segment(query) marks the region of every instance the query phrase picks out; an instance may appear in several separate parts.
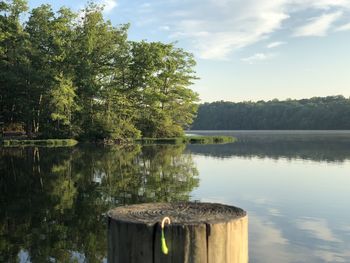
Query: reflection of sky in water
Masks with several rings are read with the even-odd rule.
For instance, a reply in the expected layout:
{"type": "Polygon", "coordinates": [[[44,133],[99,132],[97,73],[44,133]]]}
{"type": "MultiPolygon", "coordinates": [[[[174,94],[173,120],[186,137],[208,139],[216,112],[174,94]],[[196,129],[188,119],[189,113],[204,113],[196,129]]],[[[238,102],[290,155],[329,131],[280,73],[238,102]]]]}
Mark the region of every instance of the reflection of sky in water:
{"type": "Polygon", "coordinates": [[[350,162],[334,163],[279,159],[279,160],[267,159],[234,157],[222,159],[193,154],[193,157],[200,173],[200,187],[193,192],[193,199],[205,201],[222,202],[242,207],[248,211],[250,224],[249,228],[250,262],[256,263],[301,262],[350,262],[350,212],[347,208],[350,199],[349,182],[350,162]]]}

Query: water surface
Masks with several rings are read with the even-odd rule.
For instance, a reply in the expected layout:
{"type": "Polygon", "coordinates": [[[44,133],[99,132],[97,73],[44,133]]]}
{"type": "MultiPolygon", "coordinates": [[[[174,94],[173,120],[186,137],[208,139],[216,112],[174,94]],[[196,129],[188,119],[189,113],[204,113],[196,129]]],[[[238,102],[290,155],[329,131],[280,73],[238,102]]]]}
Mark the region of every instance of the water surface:
{"type": "Polygon", "coordinates": [[[199,145],[179,146],[165,145],[121,148],[117,147],[81,146],[70,148],[0,148],[0,262],[101,262],[105,260],[107,250],[105,213],[109,208],[119,205],[146,202],[196,200],[218,202],[239,206],[249,212],[249,250],[250,262],[258,263],[297,262],[350,262],[350,213],[347,207],[350,199],[350,131],[334,132],[269,131],[257,132],[250,131],[200,132],[192,131],[190,133],[235,135],[239,142],[222,145],[199,145]]]}

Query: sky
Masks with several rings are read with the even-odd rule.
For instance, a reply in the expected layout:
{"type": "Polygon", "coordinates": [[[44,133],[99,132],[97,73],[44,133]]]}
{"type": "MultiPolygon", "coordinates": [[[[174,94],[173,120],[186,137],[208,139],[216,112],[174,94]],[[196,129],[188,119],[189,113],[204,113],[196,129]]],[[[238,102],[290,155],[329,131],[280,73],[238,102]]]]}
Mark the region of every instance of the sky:
{"type": "MultiPolygon", "coordinates": [[[[296,99],[320,96],[343,95],[350,98],[350,0],[148,0],[98,0],[94,2],[105,6],[104,15],[115,25],[130,23],[129,40],[161,41],[167,43],[176,42],[176,46],[193,53],[197,62],[196,71],[199,78],[192,87],[199,95],[202,102],[223,101],[252,101],[278,99],[296,99]]],[[[29,7],[33,8],[43,4],[51,4],[55,10],[63,5],[77,11],[83,8],[87,2],[83,0],[29,0],[29,7]]]]}

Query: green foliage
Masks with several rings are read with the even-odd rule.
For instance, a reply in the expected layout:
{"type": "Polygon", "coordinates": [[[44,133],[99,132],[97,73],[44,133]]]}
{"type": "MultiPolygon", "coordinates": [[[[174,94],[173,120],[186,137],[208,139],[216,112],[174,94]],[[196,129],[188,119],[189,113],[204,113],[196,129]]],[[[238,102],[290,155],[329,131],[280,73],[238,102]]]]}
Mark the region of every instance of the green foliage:
{"type": "Polygon", "coordinates": [[[201,130],[296,130],[323,130],[350,129],[350,98],[345,98],[342,96],[331,96],[327,97],[315,97],[310,99],[292,100],[281,101],[275,100],[270,101],[246,102],[235,103],[222,101],[220,102],[206,103],[199,106],[198,115],[191,128],[201,130]]]}
{"type": "Polygon", "coordinates": [[[137,126],[145,137],[175,137],[183,135],[182,128],[190,126],[197,109],[195,103],[198,99],[198,95],[191,90],[187,88],[195,78],[193,69],[195,62],[191,54],[173,46],[173,44],[153,43],[143,42],[131,42],[132,59],[130,69],[131,78],[128,87],[135,92],[134,96],[139,103],[138,105],[139,111],[137,126]]]}
{"type": "Polygon", "coordinates": [[[71,80],[72,79],[68,79],[61,75],[56,77],[55,80],[58,82],[53,87],[49,94],[50,96],[51,120],[57,124],[55,125],[50,125],[46,129],[47,135],[50,128],[53,130],[50,135],[57,137],[61,135],[70,136],[77,135],[72,132],[76,130],[72,122],[73,113],[78,111],[79,107],[75,100],[76,96],[75,89],[71,80]]]}
{"type": "Polygon", "coordinates": [[[16,0],[18,1],[1,1],[0,12],[0,109],[1,119],[5,122],[5,126],[9,123],[19,123],[24,122],[24,116],[27,112],[23,103],[26,96],[25,92],[26,86],[26,77],[28,74],[29,61],[27,56],[29,47],[28,36],[24,31],[19,18],[20,16],[26,9],[24,1],[16,0]]]}
{"type": "Polygon", "coordinates": [[[79,15],[65,7],[54,13],[50,5],[42,5],[26,13],[26,2],[22,0],[0,2],[0,89],[0,110],[4,123],[23,123],[28,136],[47,138],[63,138],[70,137],[94,140],[123,140],[142,136],[153,137],[174,137],[183,135],[183,128],[189,127],[196,113],[198,97],[189,87],[196,78],[194,70],[195,62],[191,54],[170,44],[127,41],[128,25],[114,26],[104,19],[101,6],[90,3],[79,15]],[[20,22],[19,15],[25,15],[29,19],[24,23],[20,22]]]}

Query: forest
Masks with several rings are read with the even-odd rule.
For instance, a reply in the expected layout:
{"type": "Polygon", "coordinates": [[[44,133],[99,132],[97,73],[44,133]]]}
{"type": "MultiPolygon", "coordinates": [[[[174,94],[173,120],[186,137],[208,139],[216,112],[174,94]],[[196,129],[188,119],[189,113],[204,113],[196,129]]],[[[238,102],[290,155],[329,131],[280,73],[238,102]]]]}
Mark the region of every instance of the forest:
{"type": "Polygon", "coordinates": [[[318,97],[296,100],[289,99],[282,101],[276,99],[268,101],[249,102],[229,102],[221,101],[201,104],[198,109],[198,115],[190,129],[195,130],[338,130],[350,129],[350,99],[340,95],[338,96],[318,97]]]}
{"type": "Polygon", "coordinates": [[[0,2],[0,123],[4,131],[13,131],[25,133],[28,137],[41,138],[74,138],[90,140],[138,138],[143,137],[171,137],[182,136],[184,128],[188,128],[196,114],[198,95],[189,88],[196,76],[194,70],[195,62],[193,55],[180,48],[173,43],[168,44],[159,42],[135,41],[128,40],[128,32],[129,24],[115,26],[103,17],[103,7],[91,3],[78,13],[64,7],[54,11],[50,5],[45,5],[29,10],[26,0],[13,0],[0,2]]]}

